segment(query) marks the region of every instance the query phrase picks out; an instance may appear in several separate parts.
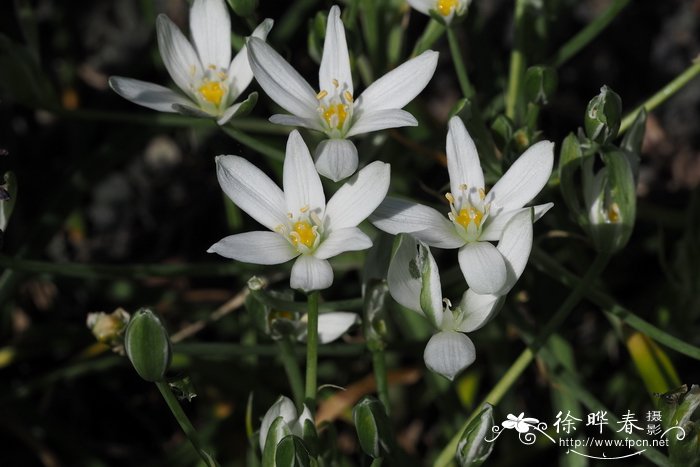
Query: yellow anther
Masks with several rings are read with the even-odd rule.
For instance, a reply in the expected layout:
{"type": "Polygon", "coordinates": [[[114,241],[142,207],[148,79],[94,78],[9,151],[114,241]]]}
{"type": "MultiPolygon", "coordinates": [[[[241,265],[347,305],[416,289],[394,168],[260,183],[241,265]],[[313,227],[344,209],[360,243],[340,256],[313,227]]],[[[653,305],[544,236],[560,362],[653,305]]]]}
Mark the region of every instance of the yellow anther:
{"type": "Polygon", "coordinates": [[[453,196],[450,192],[449,192],[445,194],[445,198],[447,199],[450,204],[454,204],[455,200],[453,196]]]}
{"type": "Polygon", "coordinates": [[[463,191],[466,191],[468,187],[468,185],[463,183],[459,185],[459,189],[463,191]]]}
{"type": "Polygon", "coordinates": [[[485,190],[482,188],[479,189],[479,194],[480,200],[484,200],[486,196],[485,190]]]}
{"type": "Polygon", "coordinates": [[[616,223],[620,222],[621,219],[619,207],[617,203],[612,203],[609,207],[607,211],[607,216],[608,220],[612,223],[616,223]]]}
{"type": "Polygon", "coordinates": [[[339,83],[337,79],[333,79],[332,82],[333,86],[336,88],[340,87],[339,86],[339,83]]]}
{"type": "Polygon", "coordinates": [[[208,64],[208,69],[213,70],[217,69],[216,68],[216,65],[212,64],[210,64],[209,66],[208,64]]]}
{"type": "Polygon", "coordinates": [[[220,70],[217,74],[218,78],[222,81],[226,79],[227,78],[227,74],[225,72],[221,71],[220,70]]]}
{"type": "Polygon", "coordinates": [[[324,90],[321,90],[316,96],[317,99],[320,100],[327,96],[328,94],[328,92],[324,90]]]}
{"type": "Polygon", "coordinates": [[[329,126],[334,127],[341,130],[343,126],[347,117],[347,106],[343,104],[333,104],[329,106],[324,108],[322,116],[329,126]],[[335,121],[333,120],[335,117],[335,121]]]}
{"type": "Polygon", "coordinates": [[[352,94],[348,91],[346,90],[343,94],[346,100],[346,102],[351,103],[353,102],[353,98],[352,94]]]}
{"type": "Polygon", "coordinates": [[[317,234],[311,224],[307,221],[299,221],[293,224],[293,230],[289,237],[291,241],[294,246],[298,246],[299,242],[309,248],[313,246],[317,236],[317,234]]]}
{"type": "Polygon", "coordinates": [[[457,6],[460,0],[437,0],[437,11],[443,16],[447,16],[452,13],[452,12],[457,6]]]}
{"type": "Polygon", "coordinates": [[[483,217],[483,212],[473,207],[467,208],[461,208],[459,212],[454,221],[459,224],[466,228],[470,222],[474,222],[477,228],[481,226],[481,224],[483,217]]]}
{"type": "Polygon", "coordinates": [[[300,212],[302,213],[306,213],[310,209],[309,205],[306,205],[301,208],[300,207],[300,212]]]}
{"type": "Polygon", "coordinates": [[[225,91],[220,82],[214,81],[208,81],[203,84],[199,87],[199,92],[205,100],[217,106],[221,104],[225,91]]]}
{"type": "Polygon", "coordinates": [[[287,215],[287,217],[291,219],[293,218],[293,214],[292,212],[288,212],[287,215]]]}

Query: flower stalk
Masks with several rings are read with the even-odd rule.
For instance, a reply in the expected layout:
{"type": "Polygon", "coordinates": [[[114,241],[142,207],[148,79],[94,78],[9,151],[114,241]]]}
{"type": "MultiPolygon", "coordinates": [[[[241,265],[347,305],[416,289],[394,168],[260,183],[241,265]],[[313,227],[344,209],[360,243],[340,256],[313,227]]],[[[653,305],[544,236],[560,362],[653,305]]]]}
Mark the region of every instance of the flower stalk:
{"type": "Polygon", "coordinates": [[[315,403],[317,390],[317,371],[318,349],[318,314],[319,290],[308,293],[307,352],[305,390],[305,403],[310,407],[315,407],[315,403]]]}
{"type": "Polygon", "coordinates": [[[470,82],[463,59],[459,42],[453,27],[447,27],[447,37],[455,69],[463,96],[464,97],[470,99],[474,96],[474,90],[470,82]]]}
{"type": "Polygon", "coordinates": [[[521,89],[526,66],[524,54],[525,28],[525,16],[527,4],[527,0],[516,0],[514,21],[515,23],[515,39],[513,48],[511,53],[509,77],[506,98],[506,116],[512,120],[516,120],[517,108],[519,102],[521,89]]]}
{"type": "Polygon", "coordinates": [[[294,344],[289,336],[284,336],[277,342],[280,352],[280,358],[284,367],[290,386],[296,407],[300,409],[304,401],[304,384],[299,366],[297,361],[295,348],[294,344]]]}

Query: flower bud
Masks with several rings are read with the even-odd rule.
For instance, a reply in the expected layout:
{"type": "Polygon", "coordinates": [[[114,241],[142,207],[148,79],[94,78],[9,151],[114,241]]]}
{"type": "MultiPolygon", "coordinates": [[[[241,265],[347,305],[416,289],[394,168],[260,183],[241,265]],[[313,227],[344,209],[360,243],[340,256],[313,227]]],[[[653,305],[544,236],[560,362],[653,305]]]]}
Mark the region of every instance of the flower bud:
{"type": "Polygon", "coordinates": [[[383,404],[378,400],[370,396],[366,396],[357,403],[353,409],[353,419],[362,450],[368,455],[376,459],[391,451],[391,445],[392,439],[390,424],[383,404]]]}
{"type": "Polygon", "coordinates": [[[525,75],[524,84],[524,88],[525,96],[528,102],[532,102],[538,104],[547,104],[556,91],[558,80],[556,72],[552,67],[540,66],[533,66],[528,69],[525,75]]]}
{"type": "Polygon", "coordinates": [[[617,135],[621,122],[621,97],[606,86],[603,86],[599,95],[593,98],[588,105],[584,121],[585,130],[588,138],[600,144],[606,144],[612,141],[617,135]]]}
{"type": "Polygon", "coordinates": [[[172,350],[169,336],[159,318],[149,309],[143,308],[136,312],[126,328],[124,345],[128,357],[138,374],[147,381],[154,382],[162,381],[171,361],[172,350]]]}
{"type": "Polygon", "coordinates": [[[87,326],[99,342],[114,346],[119,344],[125,327],[127,326],[130,316],[125,310],[119,308],[110,314],[102,312],[89,313],[86,322],[87,326]]]}

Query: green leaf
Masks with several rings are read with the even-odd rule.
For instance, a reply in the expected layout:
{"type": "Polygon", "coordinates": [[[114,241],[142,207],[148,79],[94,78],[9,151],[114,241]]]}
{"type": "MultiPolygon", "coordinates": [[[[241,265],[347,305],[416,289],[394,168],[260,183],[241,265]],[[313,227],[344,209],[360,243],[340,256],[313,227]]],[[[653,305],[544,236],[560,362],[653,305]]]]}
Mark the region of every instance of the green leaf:
{"type": "Polygon", "coordinates": [[[285,437],[278,443],[275,458],[275,467],[306,467],[310,466],[310,458],[309,453],[300,437],[290,435],[285,437]]]}
{"type": "Polygon", "coordinates": [[[276,467],[277,451],[278,446],[281,440],[291,434],[288,426],[283,417],[279,416],[274,420],[269,429],[264,445],[262,461],[262,467],[276,467]]]}
{"type": "Polygon", "coordinates": [[[16,101],[30,107],[52,109],[58,107],[58,101],[51,83],[45,73],[41,69],[32,53],[24,46],[13,41],[4,35],[0,34],[0,76],[0,89],[2,89],[16,101]]]}
{"type": "Polygon", "coordinates": [[[368,455],[376,459],[390,452],[390,447],[393,443],[389,421],[383,404],[375,398],[366,395],[353,409],[353,418],[361,448],[368,455]]]}
{"type": "Polygon", "coordinates": [[[493,406],[487,403],[479,413],[465,429],[459,441],[457,452],[457,457],[461,467],[465,466],[476,467],[484,463],[490,455],[493,449],[494,444],[484,439],[491,433],[491,429],[494,425],[493,410],[493,406]]]}
{"type": "Polygon", "coordinates": [[[136,312],[126,328],[124,346],[128,357],[138,374],[147,381],[153,382],[162,381],[166,372],[170,365],[172,353],[171,344],[168,334],[160,320],[150,309],[143,308],[136,312]]]}

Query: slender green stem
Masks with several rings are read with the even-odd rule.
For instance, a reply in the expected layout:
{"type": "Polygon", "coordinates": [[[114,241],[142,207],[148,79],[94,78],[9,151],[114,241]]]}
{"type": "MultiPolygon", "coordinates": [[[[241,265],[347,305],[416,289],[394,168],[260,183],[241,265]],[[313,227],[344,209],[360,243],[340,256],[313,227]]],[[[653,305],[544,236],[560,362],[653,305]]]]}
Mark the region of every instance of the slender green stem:
{"type": "Polygon", "coordinates": [[[665,86],[659,91],[648,99],[641,105],[623,118],[618,135],[625,133],[633,123],[639,111],[644,107],[648,112],[659,106],[676,93],[697,76],[700,72],[700,60],[696,59],[694,63],[672,81],[665,86]]]}
{"type": "MultiPolygon", "coordinates": [[[[578,303],[594,280],[598,277],[607,264],[610,256],[598,254],[582,280],[564,301],[555,314],[545,325],[531,345],[523,351],[503,376],[477,407],[481,407],[486,403],[496,406],[532,361],[534,357],[551,335],[562,323],[578,303]]],[[[462,433],[479,411],[475,411],[469,418],[441,452],[433,466],[438,467],[444,467],[452,462],[462,433]]]]}
{"type": "Polygon", "coordinates": [[[377,390],[378,397],[384,406],[388,415],[390,412],[390,403],[388,391],[388,384],[386,364],[385,354],[383,349],[372,350],[372,357],[373,367],[377,390]]]}
{"type": "Polygon", "coordinates": [[[525,24],[527,0],[516,0],[515,8],[514,23],[515,32],[514,37],[514,43],[510,59],[510,67],[507,94],[506,97],[506,116],[515,121],[518,108],[521,88],[526,66],[524,53],[525,31],[525,24]]]}
{"type": "Polygon", "coordinates": [[[319,291],[314,291],[308,294],[307,335],[307,351],[306,374],[305,396],[306,404],[314,411],[317,389],[317,371],[318,349],[318,313],[319,291]]]}
{"type": "Polygon", "coordinates": [[[447,34],[450,50],[454,65],[458,78],[461,90],[464,97],[471,99],[474,95],[474,91],[469,79],[463,59],[459,42],[453,27],[447,27],[447,34]]]}
{"type": "Polygon", "coordinates": [[[212,457],[203,449],[197,432],[182,408],[179,402],[166,382],[155,382],[168,406],[177,421],[185,434],[193,446],[207,466],[217,465],[212,457]]]}
{"type": "Polygon", "coordinates": [[[444,34],[446,29],[444,25],[431,18],[424,31],[416,43],[411,55],[413,57],[419,55],[427,50],[444,34]]]}
{"type": "Polygon", "coordinates": [[[558,67],[564,64],[598,36],[617,16],[632,0],[614,0],[606,10],[560,48],[557,52],[549,61],[553,66],[558,67]]]}
{"type": "Polygon", "coordinates": [[[380,50],[378,14],[379,3],[374,0],[360,0],[364,20],[362,24],[366,45],[374,69],[374,73],[376,76],[380,63],[380,50]]]}
{"type": "Polygon", "coordinates": [[[304,384],[298,362],[296,356],[295,348],[289,336],[285,336],[277,342],[280,352],[280,358],[285,369],[295,403],[298,409],[301,409],[302,405],[304,402],[304,384]]]}
{"type": "Polygon", "coordinates": [[[258,140],[239,130],[225,125],[222,129],[225,133],[238,142],[272,159],[280,162],[284,160],[284,152],[258,140]]]}

